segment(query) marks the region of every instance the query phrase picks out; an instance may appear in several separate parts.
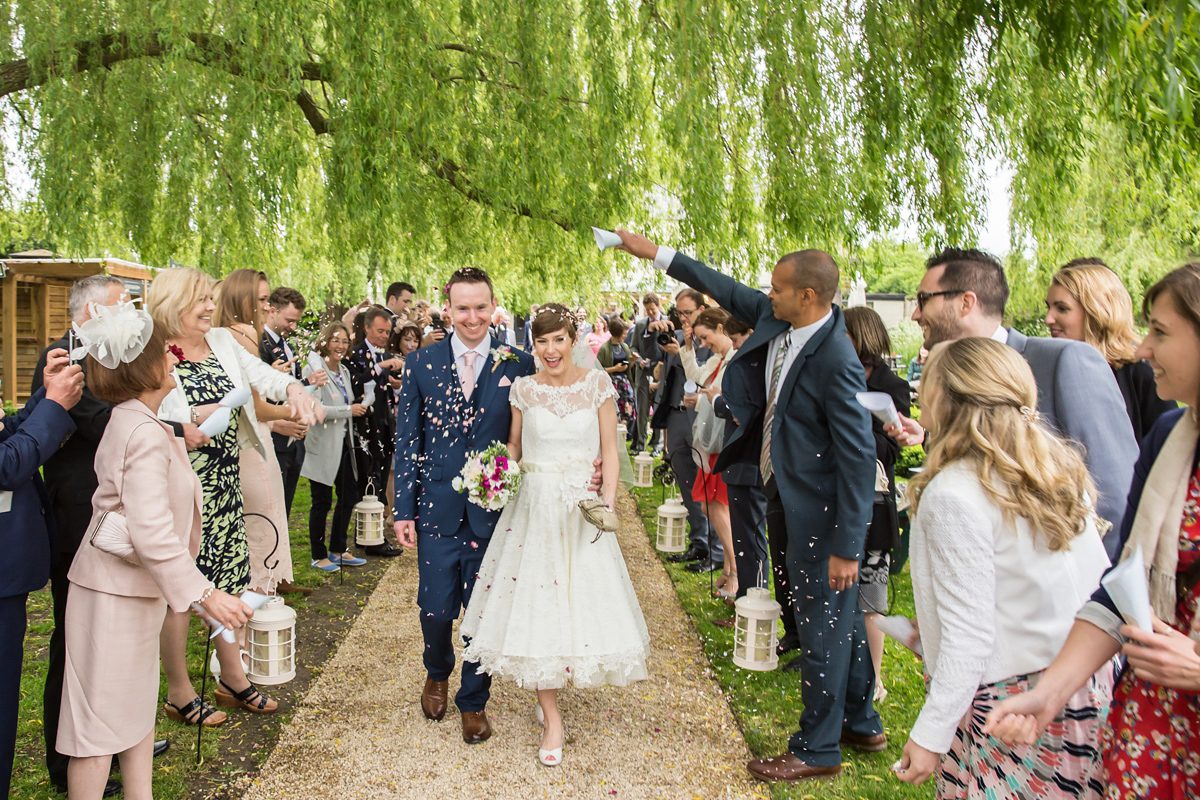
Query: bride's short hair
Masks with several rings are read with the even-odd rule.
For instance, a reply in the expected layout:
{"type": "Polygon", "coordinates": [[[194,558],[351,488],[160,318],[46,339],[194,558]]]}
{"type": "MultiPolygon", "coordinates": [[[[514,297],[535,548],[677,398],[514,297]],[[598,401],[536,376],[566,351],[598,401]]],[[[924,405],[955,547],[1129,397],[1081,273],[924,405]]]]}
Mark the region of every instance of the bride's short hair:
{"type": "Polygon", "coordinates": [[[536,338],[565,329],[572,340],[577,338],[576,320],[573,312],[564,305],[559,303],[549,303],[541,306],[534,315],[531,324],[531,336],[536,338]]]}

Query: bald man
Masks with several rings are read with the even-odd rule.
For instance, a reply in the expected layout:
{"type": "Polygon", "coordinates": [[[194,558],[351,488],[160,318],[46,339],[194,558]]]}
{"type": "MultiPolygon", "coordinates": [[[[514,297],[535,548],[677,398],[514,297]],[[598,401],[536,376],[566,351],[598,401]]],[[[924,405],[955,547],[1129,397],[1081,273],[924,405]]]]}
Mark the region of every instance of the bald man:
{"type": "Polygon", "coordinates": [[[828,253],[814,249],[788,253],[773,268],[770,293],[765,295],[682,254],[627,231],[618,231],[625,251],[650,261],[673,277],[713,298],[720,306],[755,328],[731,361],[742,363],[746,380],[738,388],[738,406],[748,411],[729,435],[715,467],[719,470],[743,456],[758,456],[768,503],[768,520],[782,518],[787,539],[783,553],[772,552],[773,560],[785,562],[787,586],[776,590],[789,601],[799,638],[802,710],[799,727],[783,756],[749,761],[748,770],[762,780],[791,782],[836,776],[841,770],[841,745],[874,753],[887,748],[881,720],[871,703],[874,675],[857,595],[857,574],[874,500],[875,450],[869,415],[856,401],[855,394],[866,389],[864,372],[846,332],[841,310],[831,304],[839,282],[839,270],[828,253]],[[763,432],[759,454],[745,454],[749,430],[763,432]]]}

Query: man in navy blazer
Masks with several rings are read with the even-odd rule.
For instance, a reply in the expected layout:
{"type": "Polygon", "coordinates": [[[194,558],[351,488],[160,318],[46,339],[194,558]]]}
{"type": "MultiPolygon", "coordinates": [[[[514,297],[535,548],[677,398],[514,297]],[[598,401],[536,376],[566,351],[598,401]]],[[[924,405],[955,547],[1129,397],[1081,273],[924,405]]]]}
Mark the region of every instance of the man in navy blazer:
{"type": "Polygon", "coordinates": [[[784,255],[773,268],[771,293],[767,296],[682,254],[625,231],[618,231],[625,251],[650,260],[667,274],[709,295],[723,308],[755,328],[729,364],[764,356],[763,368],[745,371],[746,409],[755,409],[728,437],[718,469],[735,457],[740,440],[756,427],[763,434],[760,454],[769,508],[782,509],[788,535],[786,561],[801,650],[801,695],[804,706],[798,731],[791,736],[787,754],[750,761],[747,769],[761,780],[795,781],[837,775],[841,770],[841,744],[872,752],[887,749],[881,721],[871,703],[874,675],[857,595],[857,576],[874,497],[875,450],[868,413],[856,402],[855,393],[866,390],[864,372],[848,337],[840,309],[831,305],[840,276],[828,253],[811,249],[784,255]]]}
{"type": "Polygon", "coordinates": [[[37,469],[58,450],[77,427],[68,412],[82,396],[83,376],[79,365],[70,365],[65,349],[50,353],[44,372],[44,387],[35,392],[18,415],[0,420],[0,544],[15,568],[0,571],[0,797],[8,797],[14,755],[26,619],[27,593],[43,588],[50,576],[52,546],[58,545],[49,496],[37,469]]]}
{"type": "MultiPolygon", "coordinates": [[[[440,721],[446,710],[449,678],[455,663],[451,626],[469,602],[474,583],[500,512],[471,504],[450,483],[459,475],[470,453],[485,449],[494,442],[507,442],[512,418],[508,395],[514,379],[535,373],[533,357],[489,335],[489,324],[496,305],[491,281],[483,270],[466,268],[456,271],[446,286],[455,329],[451,336],[416,351],[407,358],[398,407],[396,447],[394,526],[400,544],[416,548],[419,567],[418,603],[425,647],[424,662],[428,674],[420,703],[427,718],[440,721]]],[[[490,693],[490,676],[477,674],[478,663],[464,663],[456,704],[461,713],[464,739],[469,745],[485,741],[492,733],[484,710],[490,693]]]]}
{"type": "MultiPolygon", "coordinates": [[[[1028,337],[1014,329],[1001,326],[1009,290],[1002,266],[996,258],[979,250],[948,248],[928,259],[926,272],[918,286],[917,307],[911,316],[925,332],[925,347],[970,336],[990,337],[1007,343],[1021,354],[1030,365],[1038,390],[1038,411],[1048,426],[1081,446],[1086,464],[1100,495],[1097,501],[1098,515],[1112,524],[1103,539],[1111,560],[1118,557],[1119,532],[1138,450],[1113,373],[1101,353],[1086,343],[1063,339],[1028,337]]],[[[925,434],[916,421],[906,420],[907,432],[895,437],[904,445],[919,443],[925,434]]]]}

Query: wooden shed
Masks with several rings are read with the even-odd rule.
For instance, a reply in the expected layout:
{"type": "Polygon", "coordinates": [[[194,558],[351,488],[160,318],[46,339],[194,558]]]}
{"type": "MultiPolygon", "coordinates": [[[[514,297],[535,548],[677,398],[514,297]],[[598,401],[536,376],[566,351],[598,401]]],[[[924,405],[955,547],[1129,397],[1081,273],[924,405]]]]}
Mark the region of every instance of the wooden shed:
{"type": "Polygon", "coordinates": [[[69,328],[68,298],[70,287],[76,280],[96,274],[107,274],[125,281],[130,297],[143,297],[154,274],[153,269],[131,262],[112,258],[68,259],[56,258],[46,251],[33,251],[0,259],[0,389],[0,396],[6,404],[20,405],[28,399],[34,370],[41,351],[69,328]]]}

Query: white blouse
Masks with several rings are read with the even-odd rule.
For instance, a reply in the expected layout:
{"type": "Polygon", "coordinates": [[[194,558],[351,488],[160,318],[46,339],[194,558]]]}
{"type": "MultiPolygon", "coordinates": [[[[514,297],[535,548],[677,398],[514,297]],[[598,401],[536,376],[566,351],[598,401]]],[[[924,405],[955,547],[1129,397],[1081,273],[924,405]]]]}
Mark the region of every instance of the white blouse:
{"type": "Polygon", "coordinates": [[[1109,562],[1101,538],[1091,522],[1069,549],[1053,552],[1034,541],[1027,520],[1006,521],[1000,508],[987,497],[972,464],[961,460],[944,468],[926,486],[911,530],[910,557],[913,590],[926,668],[931,679],[924,705],[909,735],[913,742],[933,752],[948,753],[961,719],[971,707],[978,687],[1045,669],[1060,651],[1079,611],[1096,587],[1109,562]]]}

